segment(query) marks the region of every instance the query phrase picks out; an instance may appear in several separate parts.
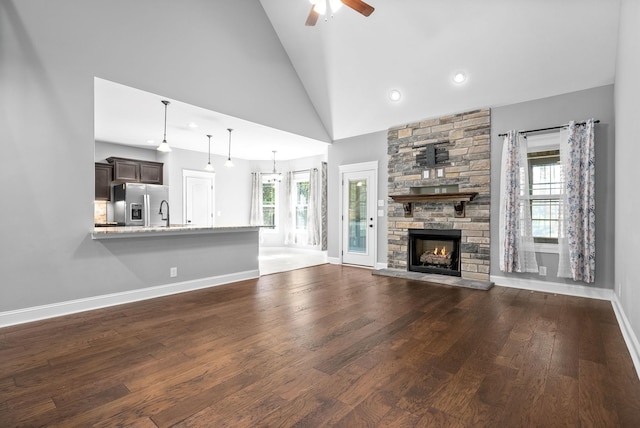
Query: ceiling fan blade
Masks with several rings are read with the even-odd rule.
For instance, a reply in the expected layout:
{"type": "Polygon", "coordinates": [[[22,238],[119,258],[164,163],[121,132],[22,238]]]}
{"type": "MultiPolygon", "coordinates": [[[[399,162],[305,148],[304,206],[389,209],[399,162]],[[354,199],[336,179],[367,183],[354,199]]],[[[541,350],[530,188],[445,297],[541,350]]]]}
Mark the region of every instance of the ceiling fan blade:
{"type": "Polygon", "coordinates": [[[319,14],[315,9],[315,5],[312,5],[309,14],[305,23],[306,26],[315,26],[319,16],[319,14]]]}
{"type": "Polygon", "coordinates": [[[358,12],[367,17],[375,10],[373,7],[361,0],[341,0],[342,3],[354,10],[358,12]]]}

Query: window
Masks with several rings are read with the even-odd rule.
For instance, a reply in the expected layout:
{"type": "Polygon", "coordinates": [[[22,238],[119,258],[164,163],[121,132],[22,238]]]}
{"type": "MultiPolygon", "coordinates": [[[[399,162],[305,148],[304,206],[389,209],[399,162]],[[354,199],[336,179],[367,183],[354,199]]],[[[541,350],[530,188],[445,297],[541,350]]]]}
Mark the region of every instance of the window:
{"type": "Polygon", "coordinates": [[[298,179],[295,180],[296,197],[296,230],[307,230],[307,213],[308,209],[309,187],[309,180],[308,175],[304,178],[298,179]]]}
{"type": "Polygon", "coordinates": [[[560,200],[563,183],[562,167],[558,150],[529,153],[528,159],[529,169],[531,213],[532,227],[534,242],[545,243],[557,243],[560,223],[560,200]]]}
{"type": "Polygon", "coordinates": [[[529,186],[528,193],[531,218],[532,233],[537,252],[547,252],[556,253],[562,217],[561,200],[563,196],[564,180],[563,166],[560,160],[560,132],[549,133],[527,136],[529,186]]]}
{"type": "Polygon", "coordinates": [[[271,183],[263,182],[262,187],[262,204],[263,224],[266,226],[277,227],[276,218],[276,200],[277,196],[276,191],[276,183],[271,183]]]}

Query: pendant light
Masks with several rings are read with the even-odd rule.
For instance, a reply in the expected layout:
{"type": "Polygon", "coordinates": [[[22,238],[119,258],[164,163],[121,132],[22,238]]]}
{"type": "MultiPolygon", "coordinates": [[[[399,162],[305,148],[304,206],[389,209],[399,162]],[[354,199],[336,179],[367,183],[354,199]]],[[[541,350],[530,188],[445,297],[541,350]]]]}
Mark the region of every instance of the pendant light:
{"type": "Polygon", "coordinates": [[[211,152],[211,139],[212,135],[208,135],[210,134],[206,135],[208,138],[208,162],[204,169],[207,171],[212,172],[214,171],[214,169],[212,165],[210,160],[211,152]]]}
{"type": "Polygon", "coordinates": [[[263,174],[263,178],[269,183],[281,182],[282,178],[282,173],[278,173],[276,170],[275,157],[276,152],[274,149],[273,154],[273,169],[272,173],[268,174],[263,174]]]}
{"type": "Polygon", "coordinates": [[[226,129],[229,131],[229,147],[228,158],[224,165],[226,167],[234,167],[234,165],[232,161],[230,156],[231,142],[231,132],[234,130],[230,128],[226,129]]]}
{"type": "Polygon", "coordinates": [[[169,145],[166,140],[166,135],[167,113],[167,107],[170,102],[166,100],[164,100],[160,101],[164,104],[165,108],[164,129],[164,137],[162,142],[157,148],[158,151],[163,152],[171,152],[171,149],[169,145]]]}

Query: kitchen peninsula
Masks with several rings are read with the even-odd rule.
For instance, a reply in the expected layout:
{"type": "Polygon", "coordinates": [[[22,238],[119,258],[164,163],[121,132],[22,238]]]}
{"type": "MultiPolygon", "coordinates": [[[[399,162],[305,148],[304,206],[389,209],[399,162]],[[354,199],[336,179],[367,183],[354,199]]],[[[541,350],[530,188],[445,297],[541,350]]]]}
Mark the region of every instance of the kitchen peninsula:
{"type": "MultiPolygon", "coordinates": [[[[164,226],[148,226],[150,227],[139,226],[95,227],[91,233],[92,239],[96,240],[120,238],[159,237],[166,237],[182,235],[193,235],[220,234],[242,232],[258,232],[259,228],[256,226],[210,226],[172,225],[168,227],[164,226]]],[[[256,243],[258,238],[256,235],[256,243]]]]}
{"type": "Polygon", "coordinates": [[[92,298],[68,302],[55,309],[57,313],[70,313],[104,307],[221,285],[260,277],[258,256],[259,252],[259,227],[236,225],[206,227],[200,226],[173,225],[169,227],[120,226],[110,227],[96,227],[88,231],[84,255],[110,261],[99,269],[97,275],[108,278],[112,288],[103,292],[95,289],[92,298]]]}

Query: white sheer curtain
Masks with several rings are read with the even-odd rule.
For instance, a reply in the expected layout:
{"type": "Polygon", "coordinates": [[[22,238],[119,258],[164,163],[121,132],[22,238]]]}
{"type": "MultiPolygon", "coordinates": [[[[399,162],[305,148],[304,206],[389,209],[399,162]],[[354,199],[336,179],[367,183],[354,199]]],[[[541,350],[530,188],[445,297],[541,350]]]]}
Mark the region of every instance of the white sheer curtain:
{"type": "Polygon", "coordinates": [[[595,282],[595,119],[589,119],[583,124],[570,121],[566,134],[562,134],[560,155],[565,179],[565,204],[562,210],[564,220],[561,226],[561,238],[559,239],[560,253],[558,276],[567,277],[589,283],[595,282]]]}
{"type": "Polygon", "coordinates": [[[319,194],[318,190],[319,184],[319,171],[315,168],[311,168],[309,175],[309,197],[307,209],[307,245],[316,245],[320,244],[320,222],[318,213],[319,205],[319,194]]]}
{"type": "Polygon", "coordinates": [[[295,196],[294,181],[294,176],[293,172],[284,172],[283,189],[283,197],[281,197],[283,213],[283,220],[284,245],[296,244],[296,240],[295,225],[294,221],[295,217],[295,205],[294,200],[295,196]]]}
{"type": "Polygon", "coordinates": [[[252,192],[251,196],[250,217],[250,225],[255,226],[261,226],[264,222],[263,218],[262,199],[262,178],[261,173],[257,172],[252,174],[252,192]]]}
{"type": "Polygon", "coordinates": [[[500,245],[500,270],[504,272],[538,272],[538,268],[533,241],[529,200],[529,184],[526,137],[511,129],[504,138],[502,157],[501,198],[499,223],[500,245]]]}
{"type": "Polygon", "coordinates": [[[567,161],[569,156],[568,135],[568,129],[563,128],[560,132],[560,161],[562,165],[562,175],[563,185],[561,190],[562,194],[559,204],[559,223],[558,243],[559,259],[557,277],[572,278],[573,276],[571,269],[569,258],[569,249],[567,237],[566,217],[568,205],[566,189],[566,181],[567,161]]]}

